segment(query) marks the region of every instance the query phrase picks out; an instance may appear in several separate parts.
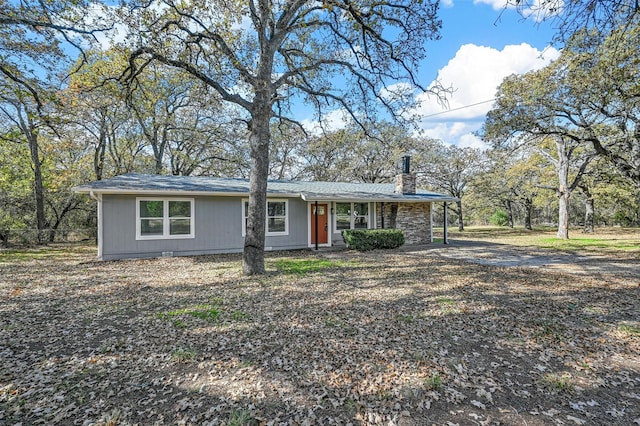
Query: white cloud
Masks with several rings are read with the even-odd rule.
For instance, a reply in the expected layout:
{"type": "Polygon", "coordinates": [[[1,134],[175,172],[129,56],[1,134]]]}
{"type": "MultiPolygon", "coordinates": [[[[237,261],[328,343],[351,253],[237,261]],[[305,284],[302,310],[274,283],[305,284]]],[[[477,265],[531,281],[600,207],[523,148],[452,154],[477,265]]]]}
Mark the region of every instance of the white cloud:
{"type": "Polygon", "coordinates": [[[231,27],[231,29],[235,31],[250,32],[253,28],[253,23],[250,16],[244,15],[241,18],[240,22],[234,23],[231,27]]]}
{"type": "Polygon", "coordinates": [[[481,121],[466,122],[456,121],[451,122],[425,123],[421,126],[421,134],[434,139],[439,139],[445,143],[462,147],[486,148],[486,145],[476,136],[473,133],[480,129],[482,125],[481,121]]]}
{"type": "Polygon", "coordinates": [[[518,45],[507,45],[501,51],[494,48],[469,44],[461,46],[454,57],[438,73],[437,79],[446,87],[451,86],[456,90],[448,98],[448,109],[444,109],[433,96],[421,94],[417,97],[421,105],[413,112],[423,118],[421,127],[427,131],[427,135],[451,143],[478,144],[477,138],[472,135],[463,136],[478,129],[486,114],[491,108],[498,87],[505,77],[514,74],[521,74],[542,68],[559,56],[559,51],[551,47],[541,51],[525,43],[518,45]],[[472,130],[467,129],[469,123],[475,123],[472,130]]]}
{"type": "Polygon", "coordinates": [[[449,8],[453,7],[454,5],[454,1],[452,0],[441,0],[440,4],[441,2],[442,7],[449,8]]]}
{"type": "Polygon", "coordinates": [[[495,10],[501,10],[505,8],[506,7],[513,7],[512,5],[508,4],[507,0],[474,0],[473,4],[484,4],[489,5],[495,10]]]}
{"type": "Polygon", "coordinates": [[[318,135],[325,131],[333,131],[345,128],[349,122],[350,118],[349,114],[344,109],[338,109],[331,111],[324,115],[321,120],[320,124],[317,119],[309,118],[302,120],[301,123],[305,130],[311,134],[318,135]]]}
{"type": "MultiPolygon", "coordinates": [[[[522,7],[520,11],[523,17],[539,22],[557,15],[560,14],[564,5],[564,0],[528,0],[525,5],[527,7],[522,7]]],[[[507,2],[507,0],[474,0],[474,4],[485,4],[490,6],[495,10],[502,10],[506,8],[512,9],[515,8],[514,2],[507,2]]]]}
{"type": "MultiPolygon", "coordinates": [[[[558,51],[551,47],[542,52],[526,43],[518,45],[509,45],[500,50],[489,47],[466,44],[460,47],[456,54],[445,67],[439,70],[437,78],[445,87],[452,86],[455,91],[449,98],[449,112],[432,118],[433,120],[476,119],[485,115],[491,107],[491,103],[486,103],[474,106],[469,106],[494,99],[497,88],[504,78],[512,74],[521,74],[544,67],[559,55],[558,51]]],[[[424,116],[442,113],[443,109],[433,96],[429,97],[425,93],[418,96],[421,105],[416,112],[424,116]]]]}
{"type": "Polygon", "coordinates": [[[460,137],[458,142],[458,146],[462,148],[468,147],[473,148],[478,148],[484,150],[488,149],[488,145],[481,139],[475,135],[471,133],[466,133],[460,137]]]}

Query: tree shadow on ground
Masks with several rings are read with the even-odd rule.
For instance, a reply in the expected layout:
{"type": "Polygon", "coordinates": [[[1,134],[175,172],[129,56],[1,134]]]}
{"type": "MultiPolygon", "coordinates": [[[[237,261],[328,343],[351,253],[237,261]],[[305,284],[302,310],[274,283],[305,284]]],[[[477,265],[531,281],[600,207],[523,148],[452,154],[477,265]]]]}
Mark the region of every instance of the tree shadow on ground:
{"type": "Polygon", "coordinates": [[[358,262],[298,276],[281,272],[262,277],[246,277],[227,263],[184,259],[161,259],[92,265],[49,264],[45,272],[33,273],[28,266],[13,268],[11,280],[2,284],[3,295],[18,282],[25,283],[22,293],[2,299],[1,370],[3,422],[71,423],[117,416],[130,423],[230,423],[231,419],[296,423],[338,424],[355,423],[438,424],[500,421],[504,424],[547,424],[555,420],[572,421],[568,416],[596,424],[629,424],[640,416],[636,396],[640,387],[639,338],[636,327],[640,289],[633,285],[516,268],[497,268],[432,257],[407,257],[397,252],[358,254],[358,262]],[[218,316],[195,315],[216,311],[218,316]]]}

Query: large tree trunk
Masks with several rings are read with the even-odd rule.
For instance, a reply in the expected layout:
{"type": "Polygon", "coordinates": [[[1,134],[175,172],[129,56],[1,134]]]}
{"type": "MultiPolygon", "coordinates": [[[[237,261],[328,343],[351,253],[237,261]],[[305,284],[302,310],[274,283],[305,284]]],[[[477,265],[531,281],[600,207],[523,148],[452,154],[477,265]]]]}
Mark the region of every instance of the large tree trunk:
{"type": "Polygon", "coordinates": [[[584,226],[583,233],[594,233],[594,199],[587,186],[583,184],[579,186],[585,196],[585,215],[584,226]]]}
{"type": "Polygon", "coordinates": [[[561,185],[558,191],[559,210],[558,215],[558,227],[557,236],[558,238],[567,239],[569,238],[568,230],[569,228],[569,216],[568,212],[569,206],[569,193],[567,189],[566,185],[561,185]]]}
{"type": "Polygon", "coordinates": [[[462,212],[462,202],[460,201],[456,202],[457,210],[456,212],[458,216],[458,227],[459,231],[464,231],[464,226],[462,212]]]}
{"type": "Polygon", "coordinates": [[[525,212],[524,225],[525,229],[530,230],[532,230],[532,222],[533,204],[533,200],[530,198],[524,198],[524,208],[525,212]]]}
{"type": "Polygon", "coordinates": [[[558,182],[558,187],[557,192],[559,208],[558,215],[558,224],[557,237],[563,239],[569,239],[569,200],[570,194],[568,181],[569,177],[569,156],[565,144],[560,140],[556,140],[556,145],[558,156],[557,164],[558,182]]]}
{"type": "Polygon", "coordinates": [[[105,158],[106,153],[107,137],[107,122],[106,113],[103,108],[100,112],[101,115],[100,120],[100,126],[99,130],[98,143],[95,148],[94,157],[94,171],[96,180],[102,180],[104,172],[105,158]]]}
{"type": "Polygon", "coordinates": [[[33,166],[34,176],[34,192],[36,204],[36,222],[38,234],[37,239],[38,243],[42,243],[45,242],[46,238],[44,234],[47,226],[45,214],[45,208],[44,189],[43,178],[41,168],[41,162],[39,156],[39,148],[36,134],[31,134],[29,138],[29,144],[33,166]]]}
{"type": "Polygon", "coordinates": [[[507,199],[506,201],[505,199],[505,207],[508,219],[508,226],[513,229],[514,225],[513,204],[511,200],[507,199]]]}
{"type": "Polygon", "coordinates": [[[250,133],[250,156],[251,160],[250,175],[250,192],[248,210],[248,220],[243,255],[243,271],[246,275],[261,274],[265,273],[264,258],[265,228],[266,220],[266,201],[267,181],[269,170],[269,153],[270,131],[269,125],[271,113],[270,95],[267,90],[257,91],[254,102],[255,108],[252,114],[250,133]]]}
{"type": "Polygon", "coordinates": [[[40,244],[46,242],[46,233],[47,223],[45,213],[45,204],[44,187],[39,150],[38,135],[37,131],[31,117],[24,107],[24,117],[20,106],[16,107],[18,114],[19,124],[23,133],[27,139],[29,147],[34,176],[34,195],[36,206],[36,216],[37,242],[40,244]]]}

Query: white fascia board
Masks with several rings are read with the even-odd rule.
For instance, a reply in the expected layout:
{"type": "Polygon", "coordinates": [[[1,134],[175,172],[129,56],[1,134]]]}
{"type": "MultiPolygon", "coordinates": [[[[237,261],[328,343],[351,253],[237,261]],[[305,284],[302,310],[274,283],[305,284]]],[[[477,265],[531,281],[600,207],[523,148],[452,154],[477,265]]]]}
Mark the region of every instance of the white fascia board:
{"type": "MultiPolygon", "coordinates": [[[[250,192],[231,192],[209,191],[192,191],[170,190],[142,190],[120,189],[106,189],[102,190],[90,189],[74,189],[74,192],[88,194],[92,193],[96,194],[117,195],[128,195],[163,196],[217,196],[240,197],[248,197],[250,192]]],[[[302,196],[298,193],[273,193],[267,192],[267,197],[270,198],[276,197],[283,198],[299,198],[302,196]]]]}
{"type": "Polygon", "coordinates": [[[460,200],[456,198],[431,197],[427,197],[412,199],[405,198],[383,197],[359,198],[355,197],[353,198],[337,197],[325,196],[315,197],[302,194],[301,197],[304,201],[313,202],[317,201],[318,202],[418,202],[416,203],[425,202],[456,202],[460,200]]]}

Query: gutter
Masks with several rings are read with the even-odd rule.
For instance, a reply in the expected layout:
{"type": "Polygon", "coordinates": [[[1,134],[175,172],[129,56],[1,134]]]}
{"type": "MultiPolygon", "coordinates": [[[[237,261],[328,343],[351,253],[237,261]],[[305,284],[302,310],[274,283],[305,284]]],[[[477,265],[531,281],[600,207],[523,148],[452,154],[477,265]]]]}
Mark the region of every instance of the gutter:
{"type": "MultiPolygon", "coordinates": [[[[173,196],[210,196],[233,197],[247,197],[251,194],[248,192],[230,192],[208,191],[193,191],[171,190],[167,190],[121,189],[107,189],[101,190],[78,187],[72,188],[72,190],[77,193],[89,194],[95,200],[95,193],[99,196],[103,194],[112,195],[130,195],[173,196]]],[[[296,193],[266,192],[268,197],[300,198],[302,194],[296,193]]]]}
{"type": "Polygon", "coordinates": [[[316,201],[323,202],[342,202],[340,201],[349,202],[414,202],[418,203],[423,202],[458,202],[459,199],[451,197],[435,197],[427,196],[416,198],[386,197],[382,196],[362,198],[363,197],[352,197],[323,195],[318,197],[312,196],[308,196],[304,194],[299,194],[304,201],[312,202],[316,201]]]}
{"type": "MultiPolygon", "coordinates": [[[[460,201],[458,198],[446,196],[438,197],[429,195],[409,197],[406,198],[400,195],[394,196],[375,195],[370,197],[366,197],[356,194],[352,196],[340,194],[317,194],[268,192],[267,190],[267,197],[300,198],[304,201],[311,202],[339,202],[341,201],[350,202],[456,202],[460,201]]],[[[88,188],[76,187],[71,190],[77,193],[86,193],[96,200],[103,194],[118,195],[169,196],[208,196],[231,197],[247,197],[251,194],[247,192],[196,191],[169,190],[119,189],[94,189],[88,188]]]]}

